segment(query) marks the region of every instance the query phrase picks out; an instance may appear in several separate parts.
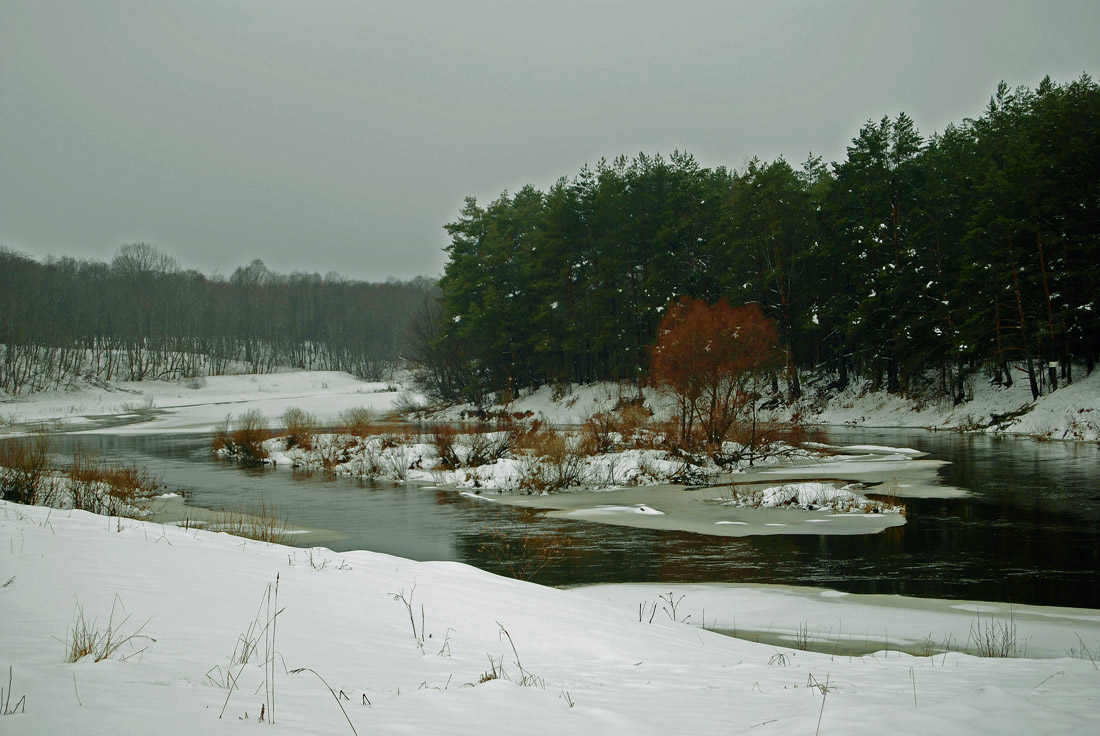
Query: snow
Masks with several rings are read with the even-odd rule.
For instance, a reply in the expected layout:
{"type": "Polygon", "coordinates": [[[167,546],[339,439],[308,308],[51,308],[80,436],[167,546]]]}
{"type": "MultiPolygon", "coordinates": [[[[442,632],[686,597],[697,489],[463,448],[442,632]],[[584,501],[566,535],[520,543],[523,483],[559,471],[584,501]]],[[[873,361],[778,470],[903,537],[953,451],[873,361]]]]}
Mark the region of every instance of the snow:
{"type": "Polygon", "coordinates": [[[701,625],[706,614],[706,628],[738,633],[739,638],[764,638],[796,647],[799,634],[808,635],[818,649],[864,649],[870,651],[923,651],[929,648],[942,651],[936,658],[937,666],[947,643],[956,651],[973,645],[972,632],[985,621],[1010,622],[1016,626],[1017,647],[1031,659],[1060,659],[1079,647],[1078,634],[1087,642],[1100,626],[1100,610],[905,597],[893,595],[851,594],[832,590],[793,586],[787,587],[747,584],[606,584],[571,588],[575,594],[636,612],[638,601],[672,593],[679,599],[677,616],[701,625]]]}
{"type": "MultiPolygon", "coordinates": [[[[887,453],[892,453],[916,456],[926,455],[924,452],[910,448],[898,448],[886,446],[874,445],[847,445],[837,449],[847,452],[887,453]]],[[[828,445],[822,445],[825,447],[831,447],[828,445]]]]}
{"type": "MultiPolygon", "coordinates": [[[[846,503],[839,501],[814,507],[782,504],[777,499],[774,505],[728,503],[731,492],[729,488],[707,487],[686,489],[680,486],[659,485],[598,491],[574,491],[543,496],[505,495],[493,497],[499,502],[518,507],[544,510],[548,518],[577,519],[637,528],[683,531],[726,537],[784,534],[836,535],[869,534],[906,523],[901,513],[877,513],[868,508],[861,508],[858,500],[846,503]]],[[[847,498],[855,495],[838,489],[834,494],[847,498]]]]}
{"type": "MultiPolygon", "coordinates": [[[[562,395],[555,399],[555,387],[546,386],[524,393],[506,406],[497,408],[516,413],[530,413],[554,424],[578,424],[596,412],[611,410],[621,400],[627,400],[638,396],[639,390],[630,384],[598,383],[596,384],[572,386],[562,395]]],[[[459,420],[467,413],[477,410],[473,405],[460,405],[434,415],[439,420],[459,420]]],[[[661,401],[654,392],[646,390],[643,394],[649,404],[661,401]]]]}
{"type": "Polygon", "coordinates": [[[461,734],[513,733],[570,734],[766,733],[793,734],[820,733],[869,734],[1094,734],[1100,726],[1099,673],[1087,659],[1069,657],[1066,650],[1100,641],[1100,612],[1016,607],[1013,618],[1027,642],[1027,659],[987,659],[954,652],[919,657],[897,652],[902,643],[961,636],[973,613],[936,602],[840,595],[828,592],[749,586],[619,586],[558,590],[495,576],[457,563],[418,562],[367,552],[290,549],[209,532],[1,503],[0,531],[8,542],[0,570],[4,625],[0,630],[0,667],[12,669],[12,705],[25,695],[25,709],[0,718],[5,734],[255,733],[262,706],[281,732],[304,734],[390,733],[461,734]],[[136,635],[107,660],[65,663],[65,642],[75,625],[77,605],[101,632],[113,620],[116,636],[136,635]],[[803,621],[811,637],[883,641],[880,651],[850,656],[799,651],[795,645],[803,621]],[[735,626],[752,636],[787,635],[790,643],[755,643],[700,629],[735,626]],[[243,637],[257,647],[249,664],[228,666],[243,637]],[[223,688],[228,668],[240,690],[223,688]],[[274,628],[262,628],[279,611],[274,628]],[[504,677],[484,679],[495,668],[504,677]]]}
{"type": "MultiPolygon", "coordinates": [[[[901,513],[900,507],[880,502],[872,501],[861,495],[856,493],[848,486],[840,488],[832,484],[816,482],[790,483],[734,494],[729,498],[716,499],[725,506],[772,509],[772,508],[795,507],[807,510],[822,510],[843,511],[849,513],[901,513]]],[[[808,518],[808,522],[818,522],[822,520],[808,518]]]]}
{"type": "Polygon", "coordinates": [[[602,505],[573,514],[579,518],[590,517],[595,517],[607,514],[629,513],[647,515],[665,515],[664,512],[651,508],[642,504],[634,506],[602,505]]]}
{"type": "MultiPolygon", "coordinates": [[[[586,456],[581,459],[579,487],[600,490],[625,486],[658,484],[682,469],[684,463],[669,458],[667,451],[631,449],[593,456],[586,456]]],[[[492,490],[500,492],[515,492],[520,490],[524,479],[539,471],[536,458],[510,458],[506,457],[477,467],[466,467],[453,470],[409,470],[408,480],[432,481],[441,485],[492,490]]],[[[429,457],[432,451],[425,445],[416,445],[411,455],[429,457]]]]}
{"type": "Polygon", "coordinates": [[[806,421],[830,425],[978,430],[1008,434],[1019,434],[1058,440],[1100,441],[1100,370],[1087,377],[1079,370],[1073,383],[1043,395],[1033,403],[1026,377],[1018,374],[1012,388],[1006,388],[976,378],[971,384],[973,399],[954,407],[950,401],[921,403],[854,385],[829,399],[824,406],[803,406],[803,416],[806,421]]]}
{"type": "Polygon", "coordinates": [[[294,371],[282,373],[206,377],[201,388],[190,389],[184,383],[163,381],[121,382],[112,384],[111,388],[86,387],[78,390],[49,392],[4,399],[0,404],[0,433],[30,429],[36,424],[98,424],[86,432],[118,434],[158,434],[208,432],[229,414],[236,415],[255,409],[273,422],[289,407],[295,406],[311,412],[323,423],[335,423],[341,411],[354,407],[364,407],[380,413],[390,411],[401,394],[388,384],[361,381],[346,373],[331,371],[294,371]],[[140,420],[118,425],[117,419],[140,420]]]}

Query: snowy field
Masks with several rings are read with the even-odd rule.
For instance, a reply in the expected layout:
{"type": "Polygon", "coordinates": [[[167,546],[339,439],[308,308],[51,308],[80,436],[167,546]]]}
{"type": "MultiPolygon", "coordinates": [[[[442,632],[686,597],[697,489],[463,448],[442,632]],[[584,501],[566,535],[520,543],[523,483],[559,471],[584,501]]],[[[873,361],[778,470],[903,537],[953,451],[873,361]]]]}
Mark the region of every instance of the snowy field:
{"type": "Polygon", "coordinates": [[[340,413],[348,408],[363,407],[381,413],[390,411],[401,394],[388,384],[363,382],[345,373],[330,371],[295,371],[295,372],[207,377],[190,389],[187,382],[146,381],[113,383],[110,389],[91,387],[8,398],[0,403],[0,433],[23,431],[41,425],[56,429],[94,431],[115,434],[207,433],[229,415],[237,416],[255,408],[273,422],[290,406],[307,409],[325,423],[335,423],[340,413]]]}
{"type": "Polygon", "coordinates": [[[1069,656],[1084,643],[1095,653],[1100,637],[1100,612],[1018,606],[1013,621],[1026,658],[983,658],[957,653],[912,656],[896,651],[903,641],[961,639],[975,609],[984,612],[977,621],[1004,620],[1005,607],[892,599],[885,603],[823,591],[700,586],[618,586],[561,591],[507,579],[454,563],[420,563],[373,553],[291,549],[217,534],[5,503],[0,506],[0,528],[9,548],[0,556],[1,667],[11,670],[11,715],[0,716],[4,734],[255,733],[258,727],[299,734],[604,734],[735,733],[812,734],[1094,734],[1100,730],[1100,670],[1086,658],[1069,656]],[[885,639],[881,651],[856,657],[799,650],[795,643],[802,624],[814,638],[842,632],[864,640],[885,639]],[[117,648],[107,659],[66,662],[74,630],[86,628],[103,636],[110,627],[117,648]],[[707,626],[792,633],[789,646],[742,641],[697,627],[705,614],[707,626]],[[677,621],[666,611],[674,600],[677,621]]]}

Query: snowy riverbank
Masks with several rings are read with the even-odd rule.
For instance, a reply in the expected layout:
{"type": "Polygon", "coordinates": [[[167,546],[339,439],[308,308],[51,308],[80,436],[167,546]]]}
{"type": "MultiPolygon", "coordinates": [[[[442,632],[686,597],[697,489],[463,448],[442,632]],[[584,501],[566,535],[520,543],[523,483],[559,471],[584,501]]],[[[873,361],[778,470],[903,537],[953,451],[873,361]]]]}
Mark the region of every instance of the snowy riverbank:
{"type": "MultiPolygon", "coordinates": [[[[238,415],[255,408],[272,420],[293,405],[309,411],[324,423],[335,423],[343,410],[359,406],[384,414],[405,395],[397,385],[359,381],[344,373],[325,371],[295,371],[282,373],[208,377],[197,382],[124,382],[105,387],[86,386],[76,389],[0,399],[0,435],[45,425],[50,428],[130,434],[206,432],[228,415],[238,415]]],[[[795,408],[806,422],[830,425],[927,428],[1019,434],[1059,440],[1100,441],[1100,370],[1088,376],[1079,373],[1075,382],[1032,401],[1026,382],[1018,381],[1009,389],[974,378],[970,384],[970,400],[955,407],[948,401],[920,402],[869,390],[858,382],[839,392],[816,392],[807,384],[805,397],[795,408]]],[[[550,386],[523,394],[505,408],[510,412],[528,412],[554,423],[575,424],[596,412],[613,408],[621,397],[637,395],[635,387],[610,384],[576,386],[557,396],[550,386]]],[[[471,406],[457,406],[432,416],[437,420],[459,419],[477,410],[471,406]]],[[[654,392],[645,391],[646,403],[660,415],[668,409],[667,402],[654,392]]],[[[785,417],[792,409],[784,408],[778,414],[785,417]]]]}
{"type": "MultiPolygon", "coordinates": [[[[954,407],[949,399],[924,402],[872,390],[858,380],[842,390],[817,390],[808,383],[804,385],[805,396],[797,404],[766,412],[763,416],[786,419],[797,412],[803,421],[812,424],[970,431],[1033,436],[1041,439],[1100,442],[1100,370],[1089,376],[1080,373],[1074,382],[1033,401],[1027,383],[1019,380],[1009,389],[978,378],[969,381],[968,401],[954,407]]],[[[507,411],[532,413],[559,423],[576,423],[594,412],[614,407],[620,398],[637,396],[638,389],[630,385],[597,384],[573,387],[558,397],[550,386],[523,395],[508,405],[507,411]]],[[[669,410],[667,402],[657,391],[643,390],[647,405],[659,414],[669,410]]],[[[441,417],[458,418],[475,410],[472,406],[450,408],[441,417]]]]}
{"type": "Polygon", "coordinates": [[[11,707],[26,696],[17,714],[0,717],[4,734],[253,733],[261,712],[279,728],[305,734],[387,733],[477,734],[514,732],[561,734],[775,733],[822,734],[1092,734],[1100,727],[1096,665],[1068,652],[1100,643],[1100,611],[1016,607],[1016,639],[1028,658],[996,659],[953,653],[914,657],[896,652],[901,642],[960,640],[972,610],[984,612],[976,621],[1008,621],[1004,608],[956,601],[946,606],[891,597],[887,605],[827,591],[746,587],[603,586],[568,592],[503,578],[456,563],[420,563],[368,552],[304,551],[195,530],[0,503],[1,579],[0,668],[11,667],[11,707]],[[115,637],[135,634],[105,661],[65,661],[79,609],[92,630],[106,631],[113,606],[115,637]],[[883,651],[867,656],[839,656],[798,650],[796,638],[802,625],[816,639],[830,631],[863,639],[885,636],[883,651]],[[792,645],[757,644],[698,629],[702,608],[708,626],[792,633],[792,645]],[[244,638],[255,644],[249,663],[230,665],[244,638]],[[664,610],[663,594],[677,600],[676,623],[664,610]],[[265,603],[268,585],[278,583],[278,600],[265,603]],[[223,686],[229,671],[240,685],[232,693],[223,686]],[[263,627],[279,609],[275,627],[263,627]]]}

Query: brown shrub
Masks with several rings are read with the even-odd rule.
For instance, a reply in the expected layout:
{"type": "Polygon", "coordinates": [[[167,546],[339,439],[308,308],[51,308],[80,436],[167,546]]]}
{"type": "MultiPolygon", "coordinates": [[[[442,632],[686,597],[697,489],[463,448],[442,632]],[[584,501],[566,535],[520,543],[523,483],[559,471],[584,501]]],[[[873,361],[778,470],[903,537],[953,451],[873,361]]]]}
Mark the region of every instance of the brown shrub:
{"type": "Polygon", "coordinates": [[[231,434],[232,440],[238,452],[244,459],[258,462],[268,457],[268,453],[262,444],[271,437],[271,433],[267,425],[267,421],[259,410],[254,409],[246,412],[239,417],[231,434]]]}
{"type": "Polygon", "coordinates": [[[330,442],[318,445],[317,450],[324,470],[332,472],[336,466],[350,461],[352,456],[351,452],[359,443],[355,440],[337,436],[331,438],[330,442]]]}
{"type": "Polygon", "coordinates": [[[232,451],[230,432],[230,426],[231,418],[228,414],[226,418],[215,427],[211,443],[211,447],[213,452],[217,453],[221,451],[232,451]]]}
{"type": "Polygon", "coordinates": [[[525,426],[517,427],[515,432],[511,435],[512,451],[517,454],[538,447],[543,440],[542,438],[548,428],[540,420],[536,419],[525,426]]]}
{"type": "Polygon", "coordinates": [[[587,418],[582,426],[582,450],[585,454],[592,455],[608,453],[627,447],[638,449],[652,446],[653,441],[650,430],[652,412],[635,401],[628,402],[621,400],[613,411],[599,411],[587,418]]]}
{"type": "Polygon", "coordinates": [[[319,424],[315,416],[296,407],[289,407],[284,412],[281,418],[286,434],[286,443],[288,449],[296,446],[308,451],[313,448],[314,438],[319,429],[319,424]]]}
{"type": "Polygon", "coordinates": [[[216,428],[212,440],[212,448],[215,452],[223,450],[240,459],[255,462],[263,461],[269,455],[263,444],[272,434],[263,415],[259,410],[254,409],[246,412],[233,421],[229,417],[216,428]]]}
{"type": "Polygon", "coordinates": [[[496,426],[486,427],[482,433],[485,438],[485,454],[488,463],[506,457],[511,451],[515,434],[521,431],[511,417],[499,422],[496,426]]]}
{"type": "Polygon", "coordinates": [[[143,468],[135,466],[111,466],[96,460],[86,453],[77,453],[66,473],[69,480],[69,490],[72,507],[100,514],[130,516],[140,513],[144,503],[163,489],[160,480],[143,468]]]}
{"type": "Polygon", "coordinates": [[[32,438],[22,438],[0,443],[0,497],[7,501],[25,504],[52,505],[58,490],[49,456],[52,442],[47,435],[38,435],[32,438]]]}
{"type": "Polygon", "coordinates": [[[582,449],[586,454],[593,455],[614,452],[622,438],[622,423],[620,417],[610,411],[601,411],[593,414],[586,419],[582,427],[582,449]]]}
{"type": "Polygon", "coordinates": [[[480,423],[460,434],[457,444],[464,447],[465,452],[462,461],[463,466],[476,467],[491,463],[507,455],[511,450],[515,425],[509,418],[495,425],[480,423]]]}
{"type": "Polygon", "coordinates": [[[371,410],[365,407],[351,407],[341,412],[340,419],[343,433],[360,437],[365,437],[380,433],[381,429],[375,426],[375,415],[371,410]]]}
{"type": "Polygon", "coordinates": [[[445,424],[432,425],[430,432],[430,440],[439,459],[439,468],[443,470],[452,470],[459,467],[461,463],[457,453],[457,444],[458,432],[455,427],[445,424]]]}
{"type": "Polygon", "coordinates": [[[822,440],[823,435],[819,430],[807,428],[796,416],[791,422],[770,421],[739,424],[732,428],[729,439],[741,446],[738,451],[720,459],[716,455],[715,460],[720,464],[746,460],[751,464],[756,460],[789,455],[797,450],[806,442],[822,440]]]}
{"type": "Polygon", "coordinates": [[[551,492],[580,485],[583,479],[584,456],[580,448],[573,446],[567,436],[551,427],[543,427],[522,434],[520,449],[526,456],[526,469],[520,482],[520,490],[531,492],[551,492]]]}
{"type": "Polygon", "coordinates": [[[696,425],[704,432],[707,444],[717,445],[727,438],[732,427],[751,413],[755,417],[753,409],[766,373],[785,364],[785,353],[779,340],[775,323],[764,315],[756,303],[733,308],[724,300],[709,306],[704,300],[685,300],[669,305],[659,327],[657,340],[651,349],[651,375],[655,384],[674,398],[681,421],[683,435],[690,438],[696,425]]]}

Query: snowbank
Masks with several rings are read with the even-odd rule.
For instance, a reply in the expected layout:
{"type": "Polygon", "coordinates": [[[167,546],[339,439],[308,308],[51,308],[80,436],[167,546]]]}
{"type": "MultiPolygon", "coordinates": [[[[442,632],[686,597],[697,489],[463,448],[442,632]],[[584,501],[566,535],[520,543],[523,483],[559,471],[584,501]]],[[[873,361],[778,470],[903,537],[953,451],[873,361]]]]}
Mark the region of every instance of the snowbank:
{"type": "MultiPolygon", "coordinates": [[[[806,395],[798,404],[773,413],[774,418],[787,419],[796,410],[804,421],[817,424],[970,430],[1029,435],[1058,440],[1100,441],[1100,370],[1087,377],[1079,371],[1076,381],[1033,401],[1026,381],[1016,381],[1010,389],[975,378],[971,384],[972,399],[956,407],[947,399],[937,402],[920,402],[877,391],[857,382],[842,391],[815,396],[812,386],[805,385],[806,395]]],[[[495,407],[512,412],[530,412],[549,421],[562,424],[579,423],[594,412],[613,408],[621,401],[635,399],[640,391],[631,385],[604,383],[575,387],[557,399],[549,386],[521,396],[506,407],[495,407]]],[[[650,388],[641,391],[647,405],[660,416],[667,415],[672,408],[666,397],[650,388]]],[[[476,410],[471,406],[459,406],[446,411],[439,417],[457,419],[476,410]]]]}
{"type": "MultiPolygon", "coordinates": [[[[624,589],[613,603],[600,591],[563,591],[505,579],[456,563],[420,563],[368,552],[336,554],[324,549],[298,550],[217,534],[4,503],[0,505],[0,531],[8,549],[1,562],[0,668],[11,668],[11,706],[24,705],[0,720],[4,734],[255,733],[261,713],[284,732],[307,734],[390,733],[443,734],[582,734],[761,733],[795,734],[820,733],[869,734],[1093,734],[1100,728],[1096,666],[1054,651],[1077,640],[1057,639],[1070,617],[1029,619],[1022,633],[1056,659],[985,659],[964,655],[914,657],[890,651],[862,657],[839,657],[738,640],[673,621],[658,607],[651,623],[639,620],[639,606],[656,601],[655,589],[624,589]],[[106,660],[64,661],[79,606],[92,629],[105,630],[113,606],[115,637],[134,635],[106,660]],[[254,645],[249,663],[230,664],[244,642],[254,645]],[[228,671],[240,689],[225,688],[228,671]]],[[[733,618],[742,607],[760,611],[759,599],[726,591],[706,602],[706,619],[733,618]]],[[[848,632],[878,631],[877,613],[829,599],[848,632]]],[[[890,625],[890,638],[923,637],[936,622],[922,614],[890,625]]],[[[1086,643],[1100,640],[1095,612],[1085,612],[1071,624],[1086,643]]],[[[687,615],[694,591],[676,609],[679,622],[687,615]]]]}
{"type": "Polygon", "coordinates": [[[973,399],[954,407],[949,400],[933,403],[922,403],[887,394],[883,391],[873,392],[855,384],[823,401],[804,400],[801,407],[805,421],[834,425],[974,430],[1012,434],[1021,434],[1059,440],[1100,441],[1100,370],[1089,376],[1079,375],[1076,381],[1033,401],[1026,381],[1017,381],[1010,389],[977,379],[972,382],[973,399]]]}

